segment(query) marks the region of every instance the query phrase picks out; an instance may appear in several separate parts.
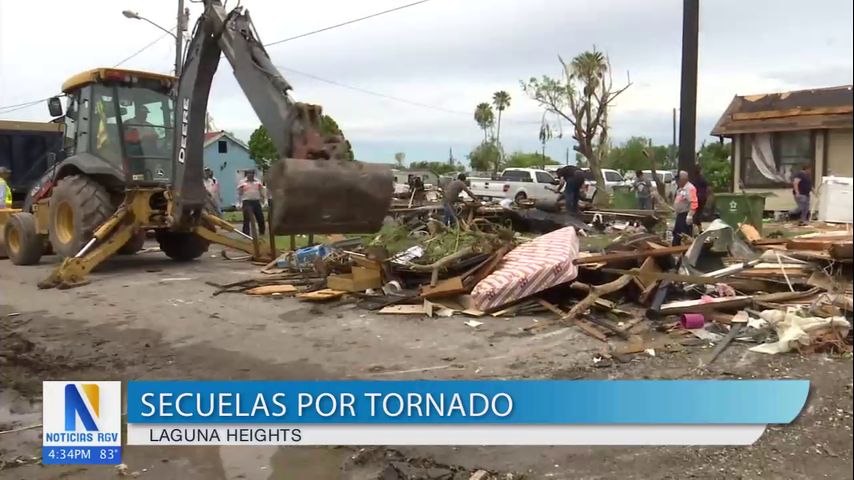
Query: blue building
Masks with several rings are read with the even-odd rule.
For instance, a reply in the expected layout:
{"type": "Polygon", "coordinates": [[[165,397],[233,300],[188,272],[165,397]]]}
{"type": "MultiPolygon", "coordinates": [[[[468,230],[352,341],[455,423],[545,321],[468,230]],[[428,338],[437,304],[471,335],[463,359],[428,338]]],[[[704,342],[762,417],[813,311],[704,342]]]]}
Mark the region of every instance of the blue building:
{"type": "MultiPolygon", "coordinates": [[[[204,165],[212,170],[219,184],[224,208],[231,206],[239,206],[237,194],[237,185],[244,178],[246,170],[256,170],[255,162],[250,158],[248,146],[228,132],[220,131],[206,133],[204,145],[204,165]]],[[[257,177],[261,178],[260,172],[256,171],[257,177]]]]}

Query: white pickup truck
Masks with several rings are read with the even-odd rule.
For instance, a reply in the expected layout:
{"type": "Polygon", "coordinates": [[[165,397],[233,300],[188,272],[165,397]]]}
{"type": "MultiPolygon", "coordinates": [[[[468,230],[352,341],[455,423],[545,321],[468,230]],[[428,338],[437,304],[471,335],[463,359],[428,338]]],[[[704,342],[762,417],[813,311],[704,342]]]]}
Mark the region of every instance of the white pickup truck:
{"type": "Polygon", "coordinates": [[[524,199],[531,199],[554,198],[557,194],[552,190],[560,183],[554,176],[545,170],[525,168],[508,168],[503,171],[497,180],[477,178],[471,178],[470,189],[478,197],[484,199],[511,199],[517,202],[524,199]]]}

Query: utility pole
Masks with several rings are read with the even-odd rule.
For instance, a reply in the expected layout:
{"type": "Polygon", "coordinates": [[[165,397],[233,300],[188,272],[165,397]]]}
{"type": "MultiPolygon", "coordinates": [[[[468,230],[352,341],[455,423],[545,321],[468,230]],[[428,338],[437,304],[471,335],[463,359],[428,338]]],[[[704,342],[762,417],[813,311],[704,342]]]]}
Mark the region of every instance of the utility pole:
{"type": "Polygon", "coordinates": [[[699,2],[699,0],[683,0],[683,19],[681,73],[679,144],[678,170],[690,171],[695,162],[696,122],[696,111],[698,56],[699,2]]]}
{"type": "Polygon", "coordinates": [[[565,154],[565,165],[569,165],[569,147],[566,147],[565,154]]]}
{"type": "Polygon", "coordinates": [[[175,56],[175,76],[179,78],[182,72],[183,58],[183,34],[187,29],[187,25],[189,17],[189,9],[184,7],[184,0],[178,0],[177,21],[177,25],[175,39],[175,45],[176,49],[175,56]]]}
{"type": "Polygon", "coordinates": [[[669,152],[670,160],[676,164],[675,160],[678,155],[677,145],[677,108],[674,107],[672,114],[672,139],[671,148],[669,152]]]}

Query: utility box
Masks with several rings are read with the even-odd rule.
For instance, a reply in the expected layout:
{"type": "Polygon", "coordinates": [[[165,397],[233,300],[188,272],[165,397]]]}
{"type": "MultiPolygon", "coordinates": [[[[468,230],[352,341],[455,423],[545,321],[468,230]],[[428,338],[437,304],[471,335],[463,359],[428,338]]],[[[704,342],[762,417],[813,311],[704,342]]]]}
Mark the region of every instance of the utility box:
{"type": "Polygon", "coordinates": [[[761,194],[721,193],[715,193],[715,207],[719,214],[722,221],[737,230],[740,223],[745,223],[753,226],[761,235],[763,224],[763,216],[765,204],[765,195],[761,194]]]}

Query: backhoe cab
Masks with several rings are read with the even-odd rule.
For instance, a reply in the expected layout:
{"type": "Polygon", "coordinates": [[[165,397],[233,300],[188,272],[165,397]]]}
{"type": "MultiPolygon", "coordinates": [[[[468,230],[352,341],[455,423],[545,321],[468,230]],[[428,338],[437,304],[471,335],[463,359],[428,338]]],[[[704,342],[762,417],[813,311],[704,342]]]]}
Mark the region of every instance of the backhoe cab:
{"type": "MultiPolygon", "coordinates": [[[[364,233],[377,231],[390,206],[393,186],[389,168],[340,159],[347,144],[342,137],[319,134],[320,106],[295,103],[289,96],[290,85],[275,68],[257,36],[248,14],[239,7],[227,13],[219,0],[205,0],[205,11],[196,23],[180,78],[145,72],[108,68],[95,69],[73,76],[62,86],[68,102],[64,117],[66,158],[49,171],[31,191],[20,221],[8,222],[6,228],[16,228],[11,237],[33,243],[19,246],[28,255],[9,255],[15,263],[37,263],[47,236],[54,251],[66,259],[39,287],[70,287],[84,282],[89,271],[115,253],[133,253],[142,247],[145,230],[154,230],[162,251],[174,260],[185,261],[200,257],[212,242],[252,253],[254,257],[269,257],[272,249],[263,239],[248,237],[212,214],[203,184],[203,141],[209,89],[223,53],[242,89],[281,155],[264,177],[273,196],[271,231],[277,234],[314,233],[364,233]]],[[[63,113],[58,97],[47,102],[52,115],[60,118],[63,113]]]]}

